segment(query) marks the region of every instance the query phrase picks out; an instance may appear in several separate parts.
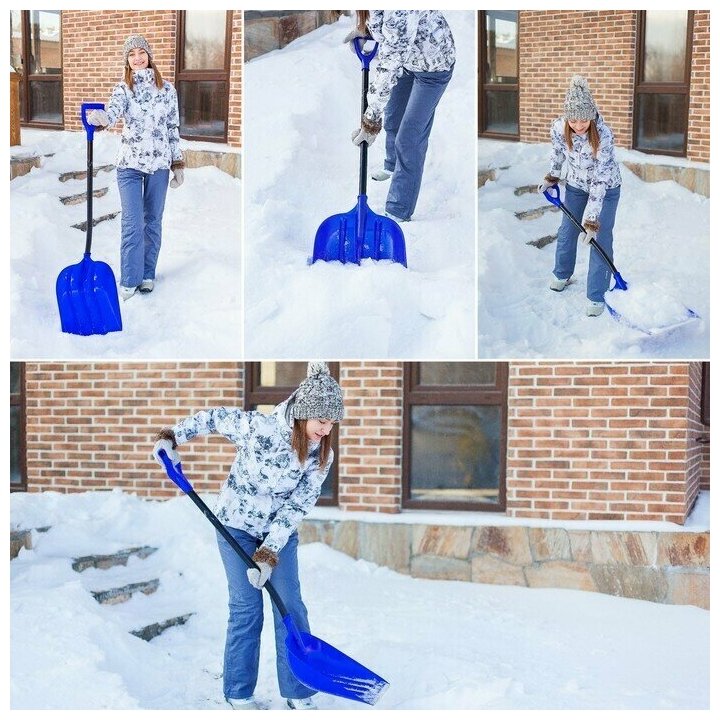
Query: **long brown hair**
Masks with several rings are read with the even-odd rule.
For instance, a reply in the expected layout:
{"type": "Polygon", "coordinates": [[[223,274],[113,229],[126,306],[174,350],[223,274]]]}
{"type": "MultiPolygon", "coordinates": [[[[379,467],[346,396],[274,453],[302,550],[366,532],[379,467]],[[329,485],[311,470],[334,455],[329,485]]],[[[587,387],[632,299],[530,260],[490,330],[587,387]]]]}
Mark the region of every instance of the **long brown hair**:
{"type": "MultiPolygon", "coordinates": [[[[588,139],[592,148],[593,156],[597,158],[597,153],[599,148],[600,142],[599,134],[597,128],[596,120],[591,120],[588,130],[588,139]]],[[[573,147],[573,138],[574,132],[570,126],[569,122],[566,118],[565,122],[564,133],[565,139],[569,149],[572,151],[573,147]]]]}
{"type": "Polygon", "coordinates": [[[370,12],[367,10],[356,10],[356,17],[357,29],[365,35],[368,35],[368,30],[367,25],[369,18],[370,12]]]}
{"type": "MultiPolygon", "coordinates": [[[[291,443],[292,449],[296,452],[301,463],[306,462],[308,455],[308,440],[306,430],[307,420],[303,419],[295,419],[293,425],[291,443]]],[[[331,441],[332,431],[330,434],[323,436],[320,442],[320,467],[324,468],[327,463],[331,448],[332,440],[331,441]]]]}
{"type": "MultiPolygon", "coordinates": [[[[161,89],[163,85],[163,79],[160,72],[154,64],[151,58],[148,55],[148,68],[153,69],[154,73],[155,83],[158,89],[161,89]]],[[[134,83],[133,78],[133,71],[129,63],[126,58],[126,64],[124,72],[124,81],[132,92],[133,90],[134,83]]]]}

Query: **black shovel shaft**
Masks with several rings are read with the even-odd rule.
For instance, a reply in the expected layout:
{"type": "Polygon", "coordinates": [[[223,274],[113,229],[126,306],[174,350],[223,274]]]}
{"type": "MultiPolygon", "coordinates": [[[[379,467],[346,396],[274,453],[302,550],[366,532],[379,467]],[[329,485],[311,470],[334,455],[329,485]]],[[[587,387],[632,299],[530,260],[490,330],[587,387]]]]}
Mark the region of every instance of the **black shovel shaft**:
{"type": "MultiPolygon", "coordinates": [[[[190,489],[185,492],[194,503],[241,558],[249,568],[259,569],[257,565],[252,559],[244,550],[207,506],[194,490],[190,489]]],[[[273,586],[267,581],[264,586],[278,610],[283,618],[287,617],[288,612],[282,600],[273,586]]]]}
{"type": "MultiPolygon", "coordinates": [[[[619,275],[619,272],[608,255],[600,245],[594,239],[590,239],[590,243],[601,256],[615,276],[619,275]]],[[[585,229],[566,206],[561,202],[558,206],[574,225],[581,233],[586,233],[585,229]]]]}
{"type": "Polygon", "coordinates": [[[92,205],[93,201],[93,141],[89,138],[87,142],[87,218],[86,239],[85,254],[90,254],[92,241],[93,217],[93,209],[92,205]]]}
{"type": "MultiPolygon", "coordinates": [[[[359,195],[367,195],[367,175],[368,153],[368,142],[360,142],[361,154],[359,186],[359,195]]],[[[368,106],[367,96],[369,85],[369,68],[362,67],[362,86],[361,109],[361,120],[368,106]]]]}

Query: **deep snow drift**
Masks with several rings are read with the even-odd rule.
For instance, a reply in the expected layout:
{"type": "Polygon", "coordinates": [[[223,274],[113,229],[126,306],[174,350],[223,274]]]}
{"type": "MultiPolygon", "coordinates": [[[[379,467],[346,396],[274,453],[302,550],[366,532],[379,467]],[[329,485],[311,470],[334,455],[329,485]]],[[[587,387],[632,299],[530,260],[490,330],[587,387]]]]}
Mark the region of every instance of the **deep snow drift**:
{"type": "MultiPolygon", "coordinates": [[[[300,573],[313,633],[386,678],[390,685],[376,710],[459,709],[626,709],[685,710],[709,707],[709,612],[691,606],[669,606],[587,592],[414,579],[362,560],[356,561],[319,543],[300,546],[300,573]]],[[[228,593],[212,527],[186,497],[159,502],[116,491],[76,494],[15,493],[10,496],[11,526],[26,528],[52,526],[46,533],[33,533],[34,550],[24,550],[10,563],[11,709],[228,709],[223,700],[221,673],[228,593]],[[145,560],[131,559],[127,567],[73,572],[71,558],[149,544],[160,549],[145,560]],[[160,588],[152,595],[136,594],[127,604],[99,605],[88,592],[159,577],[160,588]],[[130,629],[188,612],[195,613],[185,625],[171,629],[148,643],[128,633],[130,629]]],[[[262,641],[258,695],[276,709],[282,708],[275,679],[272,622],[266,622],[262,641]]],[[[371,709],[351,701],[322,694],[316,697],[320,709],[371,709]]],[[[212,507],[214,497],[203,496],[212,507]]]]}
{"type": "MultiPolygon", "coordinates": [[[[454,75],[436,111],[417,209],[412,221],[402,225],[407,247],[408,269],[389,261],[364,260],[361,265],[319,262],[308,266],[317,227],[329,216],[350,211],[357,201],[359,153],[349,136],[360,122],[361,63],[342,41],[352,26],[350,17],[320,28],[279,49],[244,64],[245,123],[244,128],[246,353],[249,358],[285,358],[326,356],[336,358],[474,358],[476,354],[475,229],[476,162],[475,157],[476,12],[453,11],[445,13],[458,47],[454,75]]],[[[368,204],[377,213],[382,213],[389,184],[368,179],[368,204]]],[[[385,154],[383,132],[369,150],[369,168],[381,166],[385,154]]]]}
{"type": "MultiPolygon", "coordinates": [[[[163,225],[163,236],[154,291],[148,295],[137,294],[121,304],[123,331],[86,337],[62,333],[55,291],[56,278],[63,268],[81,261],[85,246],[85,233],[70,226],[86,220],[86,203],[64,206],[58,197],[86,192],[86,179],[59,182],[59,173],[86,169],[86,132],[58,132],[23,129],[23,152],[34,149],[41,154],[55,153],[43,159],[42,166],[10,182],[11,352],[12,359],[131,358],[225,358],[242,356],[241,258],[240,235],[241,182],[213,166],[185,170],[185,183],[178,189],[168,189],[163,225]]],[[[91,258],[109,263],[120,282],[120,215],[94,227],[91,258]]],[[[93,199],[94,217],[121,210],[115,170],[98,172],[94,179],[94,189],[109,187],[106,196],[93,199]]],[[[118,135],[96,133],[94,143],[94,167],[114,163],[119,141],[118,135]]]]}
{"type": "MultiPolygon", "coordinates": [[[[621,164],[623,182],[614,231],[614,263],[630,289],[626,292],[615,290],[606,295],[607,302],[619,308],[633,323],[649,328],[685,317],[685,305],[703,318],[668,333],[649,335],[614,320],[607,311],[597,318],[585,317],[586,287],[589,248],[579,245],[574,282],[559,294],[548,289],[554,263],[555,241],[539,249],[528,243],[557,232],[562,216],[560,211],[547,212],[534,220],[518,220],[514,212],[551,206],[545,198],[533,192],[515,196],[514,189],[538,183],[548,170],[550,145],[478,140],[478,168],[497,168],[497,178],[478,189],[478,276],[479,358],[668,358],[701,359],[709,357],[710,299],[709,199],[691,192],[672,181],[645,183],[621,164]]],[[[618,150],[619,159],[640,162],[654,161],[641,153],[618,150]]]]}

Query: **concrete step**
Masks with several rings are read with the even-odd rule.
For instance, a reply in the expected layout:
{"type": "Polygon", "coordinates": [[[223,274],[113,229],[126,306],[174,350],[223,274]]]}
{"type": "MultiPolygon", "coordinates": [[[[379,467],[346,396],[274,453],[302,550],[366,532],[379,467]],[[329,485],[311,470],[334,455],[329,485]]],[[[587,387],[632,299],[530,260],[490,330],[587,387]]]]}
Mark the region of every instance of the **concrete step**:
{"type": "Polygon", "coordinates": [[[544,206],[527,210],[515,212],[515,216],[520,220],[532,220],[541,217],[549,212],[558,212],[559,208],[549,204],[544,206]]]}
{"type": "Polygon", "coordinates": [[[126,602],[136,593],[141,592],[146,595],[150,595],[158,589],[160,581],[156,578],[142,582],[132,583],[123,586],[100,591],[91,591],[93,596],[99,604],[108,605],[126,602]]]}
{"type": "MultiPolygon", "coordinates": [[[[93,218],[92,224],[93,228],[102,222],[113,219],[119,215],[121,211],[120,210],[102,215],[96,218],[93,218]]],[[[84,232],[86,231],[88,226],[87,221],[83,221],[72,225],[71,227],[78,229],[84,232]]]]}
{"type": "MultiPolygon", "coordinates": [[[[62,173],[59,176],[59,182],[65,182],[72,179],[87,179],[87,170],[81,170],[79,171],[74,171],[62,173]]],[[[94,167],[93,170],[93,177],[96,177],[99,172],[109,172],[116,168],[114,164],[107,164],[94,167]]]]}
{"type": "MultiPolygon", "coordinates": [[[[81,193],[60,197],[59,200],[65,205],[78,205],[87,201],[87,191],[81,193]]],[[[99,198],[107,194],[109,188],[105,187],[93,190],[93,197],[99,198]]]]}
{"type": "Polygon", "coordinates": [[[541,249],[547,245],[553,243],[557,238],[557,233],[554,234],[546,235],[536,240],[532,241],[528,241],[526,244],[534,246],[539,249],[541,249]]]}
{"type": "Polygon", "coordinates": [[[81,572],[89,568],[105,569],[119,565],[126,566],[130,557],[137,557],[143,559],[157,551],[157,548],[149,546],[140,546],[126,549],[110,555],[92,555],[75,558],[72,564],[72,568],[77,572],[81,572]]]}
{"type": "Polygon", "coordinates": [[[146,641],[150,641],[169,628],[185,624],[194,613],[189,613],[177,616],[162,621],[149,624],[137,629],[129,631],[130,633],[146,641]]]}

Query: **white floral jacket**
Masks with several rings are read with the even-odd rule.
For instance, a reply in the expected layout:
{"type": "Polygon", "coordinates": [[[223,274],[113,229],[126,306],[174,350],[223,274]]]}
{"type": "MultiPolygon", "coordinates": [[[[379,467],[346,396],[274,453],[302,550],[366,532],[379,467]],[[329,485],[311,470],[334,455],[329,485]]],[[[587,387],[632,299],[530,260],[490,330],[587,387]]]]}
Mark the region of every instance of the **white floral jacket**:
{"type": "Polygon", "coordinates": [[[587,135],[581,136],[573,133],[573,150],[569,150],[564,134],[565,118],[561,116],[551,124],[551,137],[552,149],[549,175],[560,178],[564,161],[569,161],[566,180],[569,185],[587,192],[589,196],[582,222],[598,222],[606,190],[620,186],[621,182],[620,169],[615,157],[614,135],[599,114],[596,121],[600,141],[597,156],[593,156],[592,148],[587,135]]]}
{"type": "Polygon", "coordinates": [[[442,13],[436,10],[370,10],[368,29],[374,40],[378,41],[377,64],[371,77],[367,98],[369,103],[364,117],[375,124],[380,121],[391,92],[403,70],[418,72],[438,72],[452,69],[456,58],[454,40],[450,29],[442,13]]]}
{"type": "Polygon", "coordinates": [[[121,143],[116,162],[117,168],[132,168],[149,174],[182,163],[182,155],[179,145],[179,117],[177,93],[171,84],[164,80],[162,88],[156,87],[154,73],[150,67],[133,73],[133,90],[123,81],[116,85],[106,108],[111,127],[122,117],[124,122],[121,138],[121,143]]]}
{"type": "Polygon", "coordinates": [[[332,450],[324,469],[319,464],[319,443],[310,444],[308,458],[302,465],[291,446],[291,428],[287,413],[289,401],[284,401],[269,416],[259,412],[223,407],[199,412],[177,424],[173,428],[178,446],[199,435],[219,433],[235,444],[237,453],[229,474],[221,489],[215,512],[222,524],[242,530],[259,539],[264,539],[263,546],[278,554],[303,518],[315,505],[333,459],[332,450]]]}

